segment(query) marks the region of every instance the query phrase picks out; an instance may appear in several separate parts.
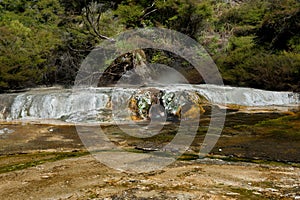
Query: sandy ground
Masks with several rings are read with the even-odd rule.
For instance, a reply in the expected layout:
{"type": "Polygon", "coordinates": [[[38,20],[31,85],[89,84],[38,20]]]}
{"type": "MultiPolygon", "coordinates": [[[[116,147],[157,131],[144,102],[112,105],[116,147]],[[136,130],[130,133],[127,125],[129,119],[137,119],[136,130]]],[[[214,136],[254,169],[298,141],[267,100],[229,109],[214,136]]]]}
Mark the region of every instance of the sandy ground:
{"type": "Polygon", "coordinates": [[[244,163],[230,163],[216,160],[188,161],[178,161],[170,166],[162,170],[153,172],[138,174],[131,174],[118,171],[109,168],[100,163],[90,155],[81,157],[63,160],[47,163],[22,170],[6,173],[0,175],[0,189],[1,199],[101,199],[207,199],[300,199],[300,169],[290,166],[263,165],[244,163]]]}
{"type": "MultiPolygon", "coordinates": [[[[229,136],[229,134],[222,136],[215,148],[215,153],[233,155],[234,151],[240,155],[273,160],[291,158],[298,164],[274,162],[268,165],[266,161],[259,164],[240,162],[229,162],[216,159],[202,159],[186,161],[177,161],[164,169],[152,172],[142,173],[128,173],[115,170],[103,165],[90,155],[53,161],[48,161],[20,170],[15,170],[10,172],[4,171],[0,174],[0,199],[6,200],[41,199],[69,199],[73,200],[102,199],[112,200],[135,199],[141,200],[150,199],[176,199],[180,200],[193,199],[288,199],[300,199],[300,170],[298,160],[299,156],[299,136],[286,136],[284,142],[280,137],[272,140],[273,136],[263,136],[251,135],[243,133],[241,136],[237,135],[229,136]],[[222,152],[217,151],[222,147],[222,152]]],[[[3,132],[0,136],[0,171],[11,165],[19,166],[32,161],[41,159],[40,152],[50,152],[54,154],[61,152],[83,151],[84,148],[73,126],[36,124],[2,123],[0,128],[3,132]]],[[[123,143],[124,138],[110,138],[119,143],[123,143]]],[[[107,127],[110,132],[115,132],[114,127],[107,127]]],[[[300,124],[292,124],[295,128],[300,124]]],[[[129,144],[134,144],[135,140],[129,144]]]]}

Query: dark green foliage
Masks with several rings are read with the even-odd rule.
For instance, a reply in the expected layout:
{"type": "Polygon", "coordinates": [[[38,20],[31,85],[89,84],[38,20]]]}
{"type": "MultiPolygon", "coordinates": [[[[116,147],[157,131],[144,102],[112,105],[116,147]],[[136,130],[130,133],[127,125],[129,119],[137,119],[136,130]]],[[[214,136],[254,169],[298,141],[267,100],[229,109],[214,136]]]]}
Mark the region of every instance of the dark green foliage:
{"type": "Polygon", "coordinates": [[[256,2],[252,7],[247,3],[228,11],[221,19],[227,19],[230,23],[238,25],[232,30],[234,35],[229,41],[228,49],[222,54],[215,55],[215,58],[222,72],[224,80],[226,84],[259,88],[271,90],[285,90],[300,91],[300,57],[299,53],[300,45],[300,4],[298,0],[279,1],[275,0],[261,1],[252,0],[249,2],[256,2]]]}
{"type": "Polygon", "coordinates": [[[220,21],[224,23],[229,23],[241,26],[242,25],[249,25],[254,26],[259,25],[262,20],[263,20],[264,16],[267,12],[271,2],[267,0],[248,0],[250,1],[241,5],[228,10],[220,17],[220,21]]]}
{"type": "Polygon", "coordinates": [[[15,4],[11,1],[8,0],[1,2],[1,6],[8,9],[1,12],[0,28],[1,32],[0,45],[0,90],[11,89],[18,89],[26,87],[31,87],[41,82],[47,70],[51,71],[54,67],[50,61],[54,49],[60,45],[61,39],[58,34],[60,30],[55,26],[60,22],[59,15],[63,12],[57,0],[45,0],[37,2],[26,1],[19,1],[15,4]]]}
{"type": "MultiPolygon", "coordinates": [[[[140,27],[162,27],[176,30],[194,38],[203,45],[213,57],[221,71],[226,84],[238,86],[248,86],[276,90],[300,90],[299,76],[300,32],[300,4],[298,0],[248,0],[234,6],[221,0],[214,1],[210,0],[152,0],[148,1],[126,0],[121,1],[99,0],[42,0],[38,1],[24,0],[1,0],[0,8],[0,91],[30,87],[38,85],[50,85],[55,84],[72,85],[81,63],[94,47],[117,34],[129,29],[140,27]]],[[[148,52],[147,56],[151,62],[177,66],[190,66],[187,62],[165,52],[148,52]]],[[[194,76],[191,70],[189,76],[194,76]]]]}
{"type": "Polygon", "coordinates": [[[123,1],[118,7],[115,12],[115,13],[123,24],[128,28],[151,26],[164,27],[171,29],[176,30],[195,38],[203,26],[204,26],[205,22],[209,20],[212,15],[212,3],[209,1],[204,1],[200,3],[198,1],[178,0],[177,1],[173,0],[169,1],[161,0],[155,1],[123,1]]]}
{"type": "Polygon", "coordinates": [[[298,48],[299,43],[300,31],[300,2],[298,7],[293,8],[289,7],[283,10],[277,11],[267,16],[264,20],[260,28],[257,33],[257,39],[258,43],[264,45],[268,48],[276,50],[293,50],[293,48],[298,48]]]}
{"type": "Polygon", "coordinates": [[[223,77],[226,84],[233,85],[237,85],[257,88],[261,88],[269,90],[283,90],[300,91],[299,84],[300,86],[300,58],[299,54],[291,53],[270,54],[266,52],[258,51],[254,49],[250,49],[249,51],[237,51],[233,52],[223,60],[221,61],[224,68],[222,68],[223,77]]]}

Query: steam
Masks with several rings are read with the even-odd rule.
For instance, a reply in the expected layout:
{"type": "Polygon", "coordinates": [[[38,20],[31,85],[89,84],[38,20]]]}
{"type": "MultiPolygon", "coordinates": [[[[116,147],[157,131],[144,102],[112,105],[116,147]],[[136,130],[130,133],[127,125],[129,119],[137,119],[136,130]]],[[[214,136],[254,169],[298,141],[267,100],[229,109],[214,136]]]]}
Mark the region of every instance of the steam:
{"type": "Polygon", "coordinates": [[[176,70],[168,66],[161,64],[148,64],[148,66],[152,71],[152,78],[153,82],[160,85],[160,84],[164,85],[177,84],[188,84],[188,82],[185,77],[176,70]]]}

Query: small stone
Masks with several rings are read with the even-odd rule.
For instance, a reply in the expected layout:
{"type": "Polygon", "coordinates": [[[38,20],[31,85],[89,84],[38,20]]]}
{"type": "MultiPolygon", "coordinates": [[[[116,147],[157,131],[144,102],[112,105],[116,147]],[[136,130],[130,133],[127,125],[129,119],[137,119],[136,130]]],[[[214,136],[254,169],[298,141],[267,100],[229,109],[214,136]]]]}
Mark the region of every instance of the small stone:
{"type": "Polygon", "coordinates": [[[238,193],[230,192],[225,194],[228,196],[239,196],[241,194],[238,193]]]}
{"type": "Polygon", "coordinates": [[[279,190],[272,188],[268,188],[265,190],[272,192],[278,192],[279,190]]]}
{"type": "Polygon", "coordinates": [[[259,192],[253,192],[254,195],[261,195],[261,193],[259,192]]]}
{"type": "Polygon", "coordinates": [[[53,128],[49,128],[48,130],[49,132],[53,132],[55,130],[53,128]]]}

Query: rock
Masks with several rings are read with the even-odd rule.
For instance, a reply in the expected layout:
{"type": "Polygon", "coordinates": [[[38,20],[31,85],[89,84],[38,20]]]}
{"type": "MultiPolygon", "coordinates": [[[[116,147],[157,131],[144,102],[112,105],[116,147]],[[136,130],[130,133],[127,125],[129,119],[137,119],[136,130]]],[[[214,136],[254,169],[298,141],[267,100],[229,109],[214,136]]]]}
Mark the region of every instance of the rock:
{"type": "Polygon", "coordinates": [[[229,192],[225,194],[228,196],[239,196],[240,194],[239,193],[229,192]]]}
{"type": "Polygon", "coordinates": [[[278,192],[280,190],[273,188],[266,188],[267,191],[274,192],[278,192]]]}
{"type": "Polygon", "coordinates": [[[119,81],[123,84],[127,84],[134,85],[141,84],[145,83],[145,80],[149,78],[151,73],[149,68],[146,65],[146,56],[144,51],[140,49],[141,50],[136,50],[132,52],[126,53],[122,55],[113,61],[111,65],[103,72],[98,81],[98,87],[104,87],[114,85],[119,83],[119,81]]]}
{"type": "Polygon", "coordinates": [[[14,131],[14,130],[6,128],[2,128],[4,129],[0,129],[0,135],[6,134],[10,134],[16,131],[14,131]]]}
{"type": "Polygon", "coordinates": [[[47,175],[44,175],[40,177],[43,179],[49,179],[51,177],[47,175]]]}
{"type": "Polygon", "coordinates": [[[49,132],[53,132],[55,130],[53,128],[49,128],[48,130],[49,132]]]}
{"type": "Polygon", "coordinates": [[[176,121],[182,119],[197,119],[201,113],[204,113],[205,111],[202,106],[208,102],[204,97],[195,92],[186,92],[188,91],[180,92],[174,92],[162,91],[154,88],[150,88],[138,92],[131,97],[129,103],[129,109],[131,112],[131,120],[155,120],[163,122],[168,121],[176,121]]]}
{"type": "Polygon", "coordinates": [[[254,190],[253,194],[256,195],[263,195],[259,192],[255,192],[254,190]]]}
{"type": "Polygon", "coordinates": [[[135,147],[136,150],[141,150],[145,152],[158,151],[160,150],[156,148],[146,147],[135,147]]]}

